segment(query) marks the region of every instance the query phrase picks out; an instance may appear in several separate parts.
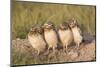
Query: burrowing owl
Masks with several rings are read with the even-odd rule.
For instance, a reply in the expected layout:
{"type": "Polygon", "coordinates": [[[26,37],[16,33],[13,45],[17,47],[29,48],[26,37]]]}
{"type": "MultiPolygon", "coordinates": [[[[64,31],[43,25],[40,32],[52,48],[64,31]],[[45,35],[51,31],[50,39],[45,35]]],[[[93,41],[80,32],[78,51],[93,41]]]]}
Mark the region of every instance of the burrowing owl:
{"type": "Polygon", "coordinates": [[[32,27],[29,33],[28,34],[28,39],[33,48],[39,52],[37,53],[39,56],[40,52],[43,52],[46,48],[46,43],[44,39],[43,40],[43,35],[41,33],[41,29],[38,27],[32,27]]]}
{"type": "Polygon", "coordinates": [[[54,25],[51,23],[53,22],[48,22],[47,24],[46,22],[43,26],[44,32],[44,37],[48,45],[48,49],[52,48],[55,53],[55,50],[57,47],[58,40],[56,30],[55,32],[54,25]]]}
{"type": "Polygon", "coordinates": [[[77,22],[78,21],[74,18],[73,18],[68,21],[70,22],[69,25],[70,26],[73,33],[74,39],[75,44],[76,42],[76,44],[78,48],[81,42],[82,42],[83,38],[81,34],[82,34],[77,22]]]}
{"type": "Polygon", "coordinates": [[[73,34],[68,24],[69,23],[63,22],[64,23],[60,24],[60,27],[58,31],[59,36],[60,40],[62,43],[63,47],[66,52],[68,45],[70,45],[73,40],[73,34]]]}

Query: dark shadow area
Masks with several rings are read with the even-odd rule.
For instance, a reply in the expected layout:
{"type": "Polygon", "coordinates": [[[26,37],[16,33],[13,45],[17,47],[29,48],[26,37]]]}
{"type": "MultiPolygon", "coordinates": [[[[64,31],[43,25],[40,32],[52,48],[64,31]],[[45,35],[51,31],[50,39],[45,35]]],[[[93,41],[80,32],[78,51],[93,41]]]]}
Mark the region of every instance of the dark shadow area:
{"type": "Polygon", "coordinates": [[[92,35],[87,34],[83,35],[83,42],[81,43],[88,44],[92,42],[95,41],[95,35],[92,35]]]}

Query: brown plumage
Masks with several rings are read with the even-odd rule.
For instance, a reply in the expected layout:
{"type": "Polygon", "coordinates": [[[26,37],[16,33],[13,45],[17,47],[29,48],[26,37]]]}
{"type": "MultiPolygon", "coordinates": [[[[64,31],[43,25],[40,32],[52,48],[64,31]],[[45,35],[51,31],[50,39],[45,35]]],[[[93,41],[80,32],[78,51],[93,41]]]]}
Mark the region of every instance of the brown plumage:
{"type": "Polygon", "coordinates": [[[69,23],[63,22],[65,23],[60,24],[60,27],[58,31],[59,36],[60,40],[62,43],[64,49],[66,52],[68,45],[70,45],[72,43],[73,39],[73,34],[68,24],[69,23]]]}
{"type": "Polygon", "coordinates": [[[46,47],[46,44],[44,38],[43,40],[43,35],[41,33],[41,28],[37,27],[32,27],[29,33],[28,34],[28,39],[30,43],[35,50],[37,50],[37,54],[39,55],[41,51],[42,52],[45,51],[46,47]]]}
{"type": "Polygon", "coordinates": [[[58,40],[56,32],[54,28],[54,26],[50,21],[49,23],[45,23],[43,27],[44,31],[44,37],[48,45],[48,49],[52,48],[55,53],[55,50],[57,47],[58,40]]]}

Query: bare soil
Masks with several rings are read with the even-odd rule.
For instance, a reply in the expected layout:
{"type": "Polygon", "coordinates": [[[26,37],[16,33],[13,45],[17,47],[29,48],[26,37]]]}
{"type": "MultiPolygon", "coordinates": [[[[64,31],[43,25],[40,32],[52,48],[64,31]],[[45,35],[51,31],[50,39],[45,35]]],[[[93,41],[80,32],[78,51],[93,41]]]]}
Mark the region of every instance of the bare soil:
{"type": "Polygon", "coordinates": [[[47,50],[43,53],[42,53],[39,55],[37,55],[37,53],[35,49],[33,48],[32,47],[27,39],[20,39],[12,40],[12,64],[16,65],[17,63],[17,65],[21,64],[19,65],[23,64],[21,65],[32,64],[36,64],[51,63],[55,63],[70,62],[85,61],[95,61],[96,59],[96,47],[95,36],[86,35],[84,36],[84,40],[83,42],[80,46],[78,50],[75,45],[75,44],[70,45],[68,48],[67,52],[65,52],[62,48],[62,47],[57,48],[55,53],[53,52],[51,51],[53,50],[47,50]],[[22,62],[24,61],[19,60],[18,60],[19,56],[20,56],[23,54],[25,55],[21,57],[24,58],[25,63],[22,62]],[[17,52],[16,56],[17,54],[18,56],[16,58],[14,57],[15,55],[13,51],[17,52]],[[29,59],[25,58],[25,57],[26,54],[28,57],[31,57],[31,59],[30,61],[29,59]],[[17,61],[21,63],[19,63],[15,62],[15,59],[17,61]],[[31,60],[34,60],[34,62],[32,61],[33,62],[28,62],[31,61],[31,60]],[[22,54],[20,55],[18,54],[22,54]]]}

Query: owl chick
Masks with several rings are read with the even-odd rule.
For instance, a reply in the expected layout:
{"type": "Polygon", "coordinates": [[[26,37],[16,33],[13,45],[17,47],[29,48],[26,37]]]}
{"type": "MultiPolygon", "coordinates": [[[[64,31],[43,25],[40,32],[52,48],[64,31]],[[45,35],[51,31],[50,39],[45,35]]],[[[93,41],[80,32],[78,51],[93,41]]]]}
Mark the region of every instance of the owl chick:
{"type": "Polygon", "coordinates": [[[70,22],[69,25],[73,33],[74,39],[75,44],[76,42],[77,47],[79,47],[79,46],[82,42],[83,38],[81,32],[81,31],[78,25],[77,20],[74,19],[76,18],[73,18],[68,21],[70,22]]]}
{"type": "Polygon", "coordinates": [[[58,33],[61,43],[62,41],[62,46],[63,46],[65,53],[69,44],[70,45],[72,43],[73,39],[73,34],[68,24],[69,23],[63,22],[64,23],[60,24],[60,29],[59,27],[58,33]]]}
{"type": "Polygon", "coordinates": [[[53,22],[47,22],[49,23],[45,23],[43,26],[44,32],[44,37],[48,45],[48,51],[51,47],[54,52],[55,52],[55,50],[57,47],[58,40],[56,30],[55,32],[55,28],[53,24],[51,23],[53,22]]]}
{"type": "Polygon", "coordinates": [[[41,51],[42,53],[46,48],[46,43],[44,39],[43,40],[43,35],[41,33],[41,29],[38,27],[32,27],[29,33],[28,34],[28,39],[30,43],[35,50],[37,50],[37,54],[39,55],[41,51]]]}

